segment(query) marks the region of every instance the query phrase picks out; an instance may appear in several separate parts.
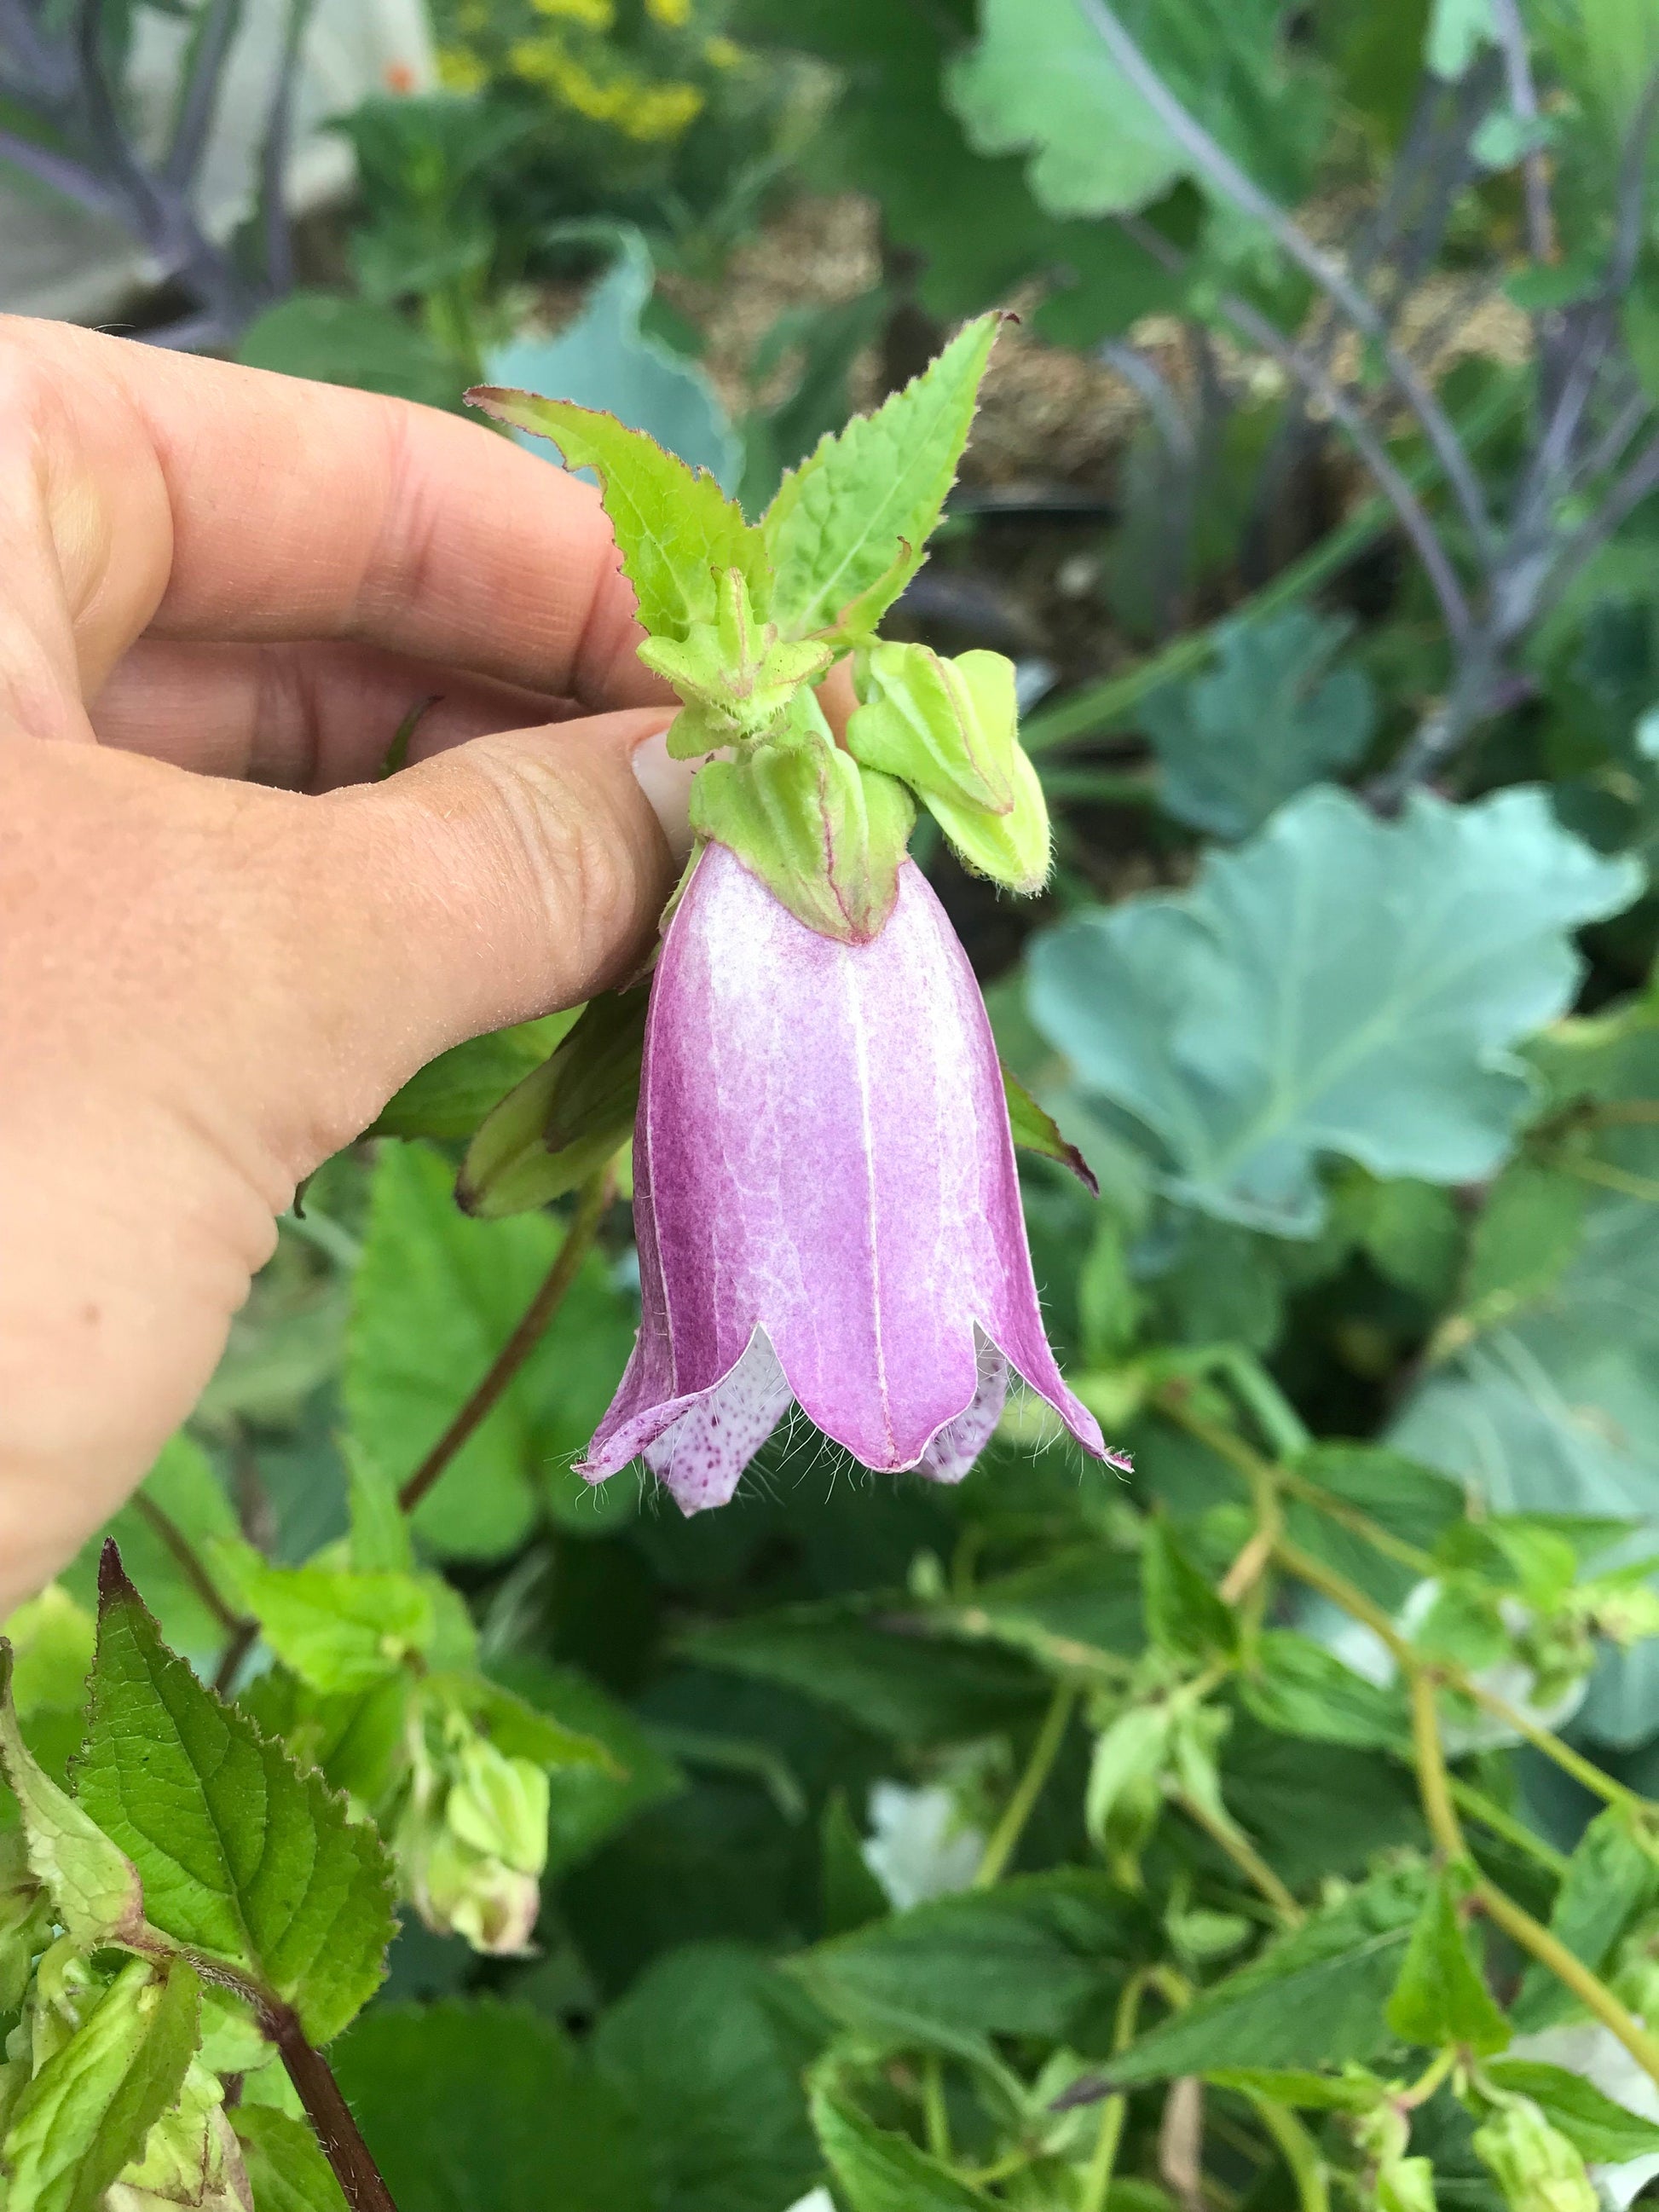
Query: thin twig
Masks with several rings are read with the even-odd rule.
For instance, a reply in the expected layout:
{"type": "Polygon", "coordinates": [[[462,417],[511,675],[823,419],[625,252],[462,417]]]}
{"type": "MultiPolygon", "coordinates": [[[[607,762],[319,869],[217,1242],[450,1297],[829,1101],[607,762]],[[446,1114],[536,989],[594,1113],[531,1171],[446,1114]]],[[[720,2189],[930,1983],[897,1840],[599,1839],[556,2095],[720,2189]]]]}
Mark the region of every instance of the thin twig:
{"type": "Polygon", "coordinates": [[[1535,593],[1531,611],[1534,618],[1559,602],[1581,571],[1638,506],[1659,488],[1659,434],[1644,446],[1625,475],[1613,486],[1595,514],[1572,537],[1548,568],[1535,593]]]}
{"type": "Polygon", "coordinates": [[[1547,158],[1543,147],[1535,142],[1540,119],[1526,31],[1516,0],[1489,0],[1503,58],[1510,109],[1534,139],[1524,154],[1522,166],[1528,251],[1535,263],[1553,263],[1558,252],[1547,158]]]}
{"type": "Polygon", "coordinates": [[[1225,1820],[1218,1819],[1213,1810],[1192,1793],[1179,1789],[1168,1791],[1170,1802],[1202,1830],[1234,1864],[1290,1928],[1304,1924],[1307,1915],[1291,1891],[1240,1831],[1225,1820]]]}
{"type": "Polygon", "coordinates": [[[227,1603],[186,1534],[167,1512],[142,1489],[134,1493],[131,1503],[172,1554],[196,1594],[227,1635],[235,1636],[252,1625],[227,1603]]]}
{"type": "Polygon", "coordinates": [[[1104,0],[1079,0],[1079,5],[1121,70],[1195,167],[1242,210],[1265,226],[1281,249],[1376,347],[1402,397],[1440,459],[1444,473],[1483,557],[1490,560],[1494,551],[1493,532],[1483,491],[1457,435],[1431,387],[1393,340],[1386,319],[1369,298],[1252,179],[1172,93],[1104,0]]]}
{"type": "Polygon", "coordinates": [[[240,18],[240,0],[211,0],[193,41],[188,76],[179,102],[177,120],[172,141],[160,173],[164,183],[175,190],[187,189],[195,179],[215,115],[224,67],[240,18]]]}
{"type": "Polygon", "coordinates": [[[1077,1693],[1073,1685],[1063,1681],[1056,1686],[1023,1773],[985,1849],[972,1883],[976,1889],[992,1887],[1000,1878],[1014,1852],[1053,1767],[1075,1706],[1077,1693]]]}
{"type": "Polygon", "coordinates": [[[609,1164],[581,1186],[577,1206],[549,1273],[495,1361],[441,1437],[402,1486],[398,1501],[404,1513],[413,1512],[499,1401],[549,1326],[572,1285],[611,1200],[615,1187],[615,1168],[609,1164]]]}

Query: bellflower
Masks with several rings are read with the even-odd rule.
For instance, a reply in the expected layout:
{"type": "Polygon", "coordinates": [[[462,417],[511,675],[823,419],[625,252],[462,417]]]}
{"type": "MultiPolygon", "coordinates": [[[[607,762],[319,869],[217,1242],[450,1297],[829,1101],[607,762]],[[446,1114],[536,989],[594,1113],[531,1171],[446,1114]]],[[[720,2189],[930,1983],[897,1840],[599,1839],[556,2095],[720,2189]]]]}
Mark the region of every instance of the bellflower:
{"type": "Polygon", "coordinates": [[[866,1467],[955,1482],[965,1475],[997,1425],[1012,1366],[1093,1455],[1108,1458],[1096,1419],[1064,1384],[1043,1332],[1027,1245],[1003,1085],[988,1019],[969,963],[933,890],[914,862],[902,861],[891,915],[867,941],[843,942],[806,926],[724,844],[704,848],[670,926],[653,987],[635,1133],[635,1174],[643,1318],[632,1359],[580,1471],[598,1482],[641,1455],[687,1513],[723,1504],[792,1403],[866,1467]]]}

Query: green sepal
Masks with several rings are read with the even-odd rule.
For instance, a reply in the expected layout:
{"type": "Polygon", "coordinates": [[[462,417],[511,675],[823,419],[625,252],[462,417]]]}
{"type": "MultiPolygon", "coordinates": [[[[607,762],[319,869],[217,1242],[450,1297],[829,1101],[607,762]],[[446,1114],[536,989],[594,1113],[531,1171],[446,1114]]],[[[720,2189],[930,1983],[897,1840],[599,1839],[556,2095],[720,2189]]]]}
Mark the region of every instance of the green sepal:
{"type": "Polygon", "coordinates": [[[632,1128],[638,1098],[648,984],[596,997],[550,1059],[521,1081],[480,1124],[464,1160],[455,1194],[464,1212],[492,1219],[536,1208],[568,1193],[601,1167],[626,1140],[632,1128]]]}
{"type": "Polygon", "coordinates": [[[846,944],[866,943],[881,932],[896,901],[898,873],[915,813],[902,784],[860,765],[803,712],[798,712],[787,737],[770,741],[732,762],[708,762],[693,782],[690,804],[691,826],[699,837],[726,846],[808,928],[846,944]]]}
{"type": "Polygon", "coordinates": [[[847,748],[861,763],[903,781],[927,805],[968,866],[1013,890],[1030,894],[1042,887],[1050,866],[1050,836],[1046,805],[1036,773],[1019,745],[1013,664],[994,652],[973,651],[951,659],[910,642],[877,642],[860,654],[857,684],[862,702],[848,723],[847,748]]]}
{"type": "Polygon", "coordinates": [[[650,638],[637,649],[641,662],[673,684],[686,710],[669,730],[668,750],[672,757],[688,758],[759,736],[778,720],[801,685],[815,681],[828,670],[833,656],[829,645],[812,641],[781,641],[775,625],[758,620],[743,572],[734,568],[714,574],[715,611],[714,623],[697,624],[684,641],[650,638]]]}

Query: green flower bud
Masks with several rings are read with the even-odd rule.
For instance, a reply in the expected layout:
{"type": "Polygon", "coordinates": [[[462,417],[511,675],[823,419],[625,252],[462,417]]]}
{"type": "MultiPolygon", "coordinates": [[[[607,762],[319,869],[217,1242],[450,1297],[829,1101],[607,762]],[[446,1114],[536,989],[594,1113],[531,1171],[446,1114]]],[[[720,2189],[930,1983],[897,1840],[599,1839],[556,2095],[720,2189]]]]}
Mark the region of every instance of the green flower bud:
{"type": "Polygon", "coordinates": [[[652,636],[638,648],[641,661],[672,684],[685,708],[670,730],[667,749],[675,758],[691,758],[758,737],[780,718],[800,688],[818,679],[830,665],[833,650],[821,641],[783,641],[775,624],[757,621],[746,580],[738,569],[714,572],[716,605],[714,623],[696,624],[683,641],[652,636]]]}
{"type": "Polygon", "coordinates": [[[1432,2162],[1426,2157],[1407,2157],[1379,2168],[1373,2187],[1374,2212],[1437,2212],[1432,2162]]]}
{"type": "Polygon", "coordinates": [[[848,723],[847,748],[864,765],[903,781],[922,799],[968,866],[1021,893],[1035,892],[1048,878],[1051,853],[1046,805],[1036,771],[1019,744],[1013,666],[1000,654],[976,650],[951,659],[920,645],[883,641],[860,655],[859,689],[862,703],[848,723]]]}
{"type": "Polygon", "coordinates": [[[456,1775],[446,1800],[445,1818],[454,1835],[482,1855],[499,1858],[514,1869],[538,1878],[547,1860],[550,1784],[546,1771],[525,1759],[506,1757],[485,1739],[474,1734],[460,1748],[456,1775]]]}
{"type": "Polygon", "coordinates": [[[528,1952],[540,1906],[540,1886],[536,1875],[507,1866],[501,1859],[477,1850],[452,1833],[442,1831],[432,1838],[416,1868],[411,1898],[423,1922],[435,1932],[458,1934],[477,1952],[494,1955],[521,1955],[528,1952]]]}
{"type": "Polygon", "coordinates": [[[1097,1740],[1085,1795],[1085,1816],[1089,1835],[1110,1856],[1138,1850],[1154,1826],[1162,1805],[1162,1779],[1169,1755],[1172,1720],[1168,1706],[1160,1704],[1133,1705],[1120,1714],[1097,1740]]]}
{"type": "Polygon", "coordinates": [[[1598,2212],[1598,2194],[1589,2179],[1583,2157],[1570,2140],[1551,2124],[1537,2105],[1519,2096],[1498,2106],[1474,2132],[1472,2146],[1492,2173],[1512,2212],[1598,2212]]]}

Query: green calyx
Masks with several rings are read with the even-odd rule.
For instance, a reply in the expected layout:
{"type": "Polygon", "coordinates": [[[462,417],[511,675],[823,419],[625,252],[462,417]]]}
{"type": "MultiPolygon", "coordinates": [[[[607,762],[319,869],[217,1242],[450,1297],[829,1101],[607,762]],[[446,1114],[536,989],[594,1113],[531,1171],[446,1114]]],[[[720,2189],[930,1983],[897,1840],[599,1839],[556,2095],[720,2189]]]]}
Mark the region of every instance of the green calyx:
{"type": "Polygon", "coordinates": [[[652,637],[639,647],[640,659],[673,684],[684,708],[669,732],[668,750],[676,758],[691,758],[761,737],[782,716],[799,691],[825,674],[834,657],[830,645],[815,640],[785,641],[775,623],[757,618],[745,575],[735,567],[714,573],[714,619],[693,626],[684,641],[652,637]]]}
{"type": "Polygon", "coordinates": [[[1000,654],[975,650],[951,659],[915,643],[876,642],[859,655],[857,682],[861,704],[848,724],[847,747],[861,763],[906,782],[927,805],[968,866],[1010,889],[1028,894],[1042,888],[1050,866],[1050,836],[1046,806],[1036,773],[1019,744],[1013,665],[1000,654]]]}
{"type": "Polygon", "coordinates": [[[891,912],[915,810],[908,792],[895,779],[863,767],[836,745],[811,692],[798,694],[781,730],[765,743],[747,748],[735,759],[710,761],[696,777],[691,793],[691,826],[699,837],[727,845],[799,919],[821,934],[856,945],[877,936],[891,912]]]}

